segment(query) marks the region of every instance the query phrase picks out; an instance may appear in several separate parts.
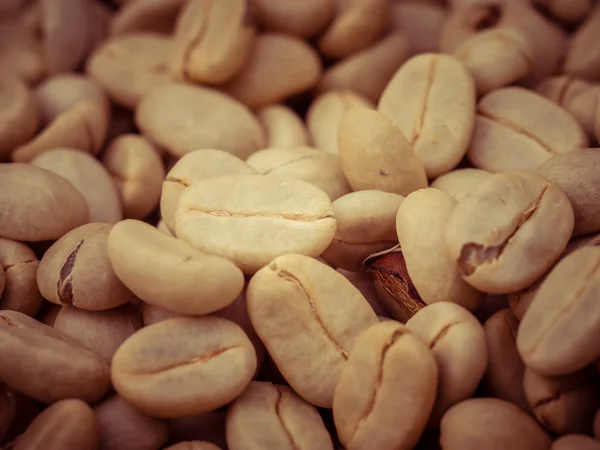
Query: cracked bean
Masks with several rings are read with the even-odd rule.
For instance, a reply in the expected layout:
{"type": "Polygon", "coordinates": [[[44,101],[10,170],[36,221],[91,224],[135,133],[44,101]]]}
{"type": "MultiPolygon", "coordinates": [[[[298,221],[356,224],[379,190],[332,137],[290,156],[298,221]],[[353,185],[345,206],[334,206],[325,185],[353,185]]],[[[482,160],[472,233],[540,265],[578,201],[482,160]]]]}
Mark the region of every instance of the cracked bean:
{"type": "Polygon", "coordinates": [[[560,256],[572,234],[574,222],[573,209],[567,197],[560,189],[540,175],[528,172],[510,171],[495,174],[487,179],[456,205],[448,221],[445,232],[446,247],[450,256],[457,264],[465,281],[477,289],[487,293],[504,294],[516,292],[529,286],[545,273],[560,256]]]}
{"type": "Polygon", "coordinates": [[[90,311],[100,311],[110,309],[124,304],[135,297],[133,293],[122,283],[115,273],[109,259],[107,245],[109,234],[112,228],[111,224],[91,223],[77,228],[66,234],[48,249],[41,260],[37,275],[37,282],[41,293],[44,298],[56,304],[72,306],[90,311]]]}
{"type": "Polygon", "coordinates": [[[303,181],[263,175],[231,175],[207,179],[193,183],[180,197],[175,215],[175,230],[178,237],[200,251],[230,259],[247,274],[252,274],[282,254],[295,253],[317,256],[325,250],[335,235],[336,223],[330,199],[325,192],[311,184],[303,181]]]}
{"type": "Polygon", "coordinates": [[[335,389],[340,373],[351,351],[355,341],[362,331],[378,322],[377,316],[360,292],[344,276],[325,264],[307,256],[290,254],[277,258],[256,273],[248,284],[247,299],[249,316],[256,332],[283,376],[297,394],[314,405],[331,408],[335,389]]]}
{"type": "Polygon", "coordinates": [[[154,417],[165,418],[185,417],[213,410],[225,405],[240,395],[248,385],[255,371],[257,362],[254,347],[244,331],[234,322],[215,316],[206,316],[195,318],[187,317],[175,318],[142,328],[126,340],[117,350],[112,361],[112,382],[116,390],[127,402],[138,410],[154,417]]]}
{"type": "Polygon", "coordinates": [[[270,383],[252,381],[242,395],[235,400],[228,408],[227,415],[227,442],[230,450],[259,450],[269,448],[285,450],[333,450],[333,445],[330,437],[316,408],[302,399],[289,387],[270,383]]]}
{"type": "Polygon", "coordinates": [[[336,429],[341,442],[347,450],[374,448],[385,450],[409,450],[415,446],[425,428],[434,404],[438,381],[438,368],[432,351],[407,327],[395,321],[389,320],[372,326],[360,335],[342,371],[334,393],[333,412],[336,429]]]}

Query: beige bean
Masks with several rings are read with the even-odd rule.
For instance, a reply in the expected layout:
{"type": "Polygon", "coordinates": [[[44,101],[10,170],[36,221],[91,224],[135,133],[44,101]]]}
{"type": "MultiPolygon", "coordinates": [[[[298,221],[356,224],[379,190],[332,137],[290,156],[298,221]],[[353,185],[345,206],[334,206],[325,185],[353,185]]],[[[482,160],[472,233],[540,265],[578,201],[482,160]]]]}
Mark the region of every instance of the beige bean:
{"type": "Polygon", "coordinates": [[[332,22],[319,39],[317,43],[318,48],[323,55],[331,59],[341,59],[362,50],[375,42],[389,24],[391,5],[391,0],[344,0],[337,2],[335,15],[332,22]]]}
{"type": "Polygon", "coordinates": [[[578,434],[569,434],[571,435],[566,435],[559,438],[552,444],[551,450],[600,450],[600,442],[596,439],[594,439],[586,435],[578,434]]]}
{"type": "Polygon", "coordinates": [[[350,90],[357,93],[372,102],[377,102],[388,83],[398,69],[408,58],[410,49],[408,40],[400,32],[393,32],[364,50],[357,52],[335,64],[325,71],[318,86],[318,91],[341,90],[350,90]],[[377,66],[377,71],[371,70],[377,66]]]}
{"type": "Polygon", "coordinates": [[[251,380],[256,368],[256,355],[251,342],[239,326],[228,320],[212,316],[194,318],[174,318],[141,329],[124,342],[115,353],[112,363],[112,382],[117,392],[130,404],[140,411],[155,417],[184,417],[216,409],[230,402],[241,394],[251,380]]]}
{"type": "Polygon", "coordinates": [[[444,7],[440,4],[435,2],[424,2],[421,0],[406,0],[402,1],[393,2],[391,6],[391,24],[392,28],[400,31],[408,39],[411,55],[437,51],[440,30],[448,13],[444,7]]]}
{"type": "Polygon", "coordinates": [[[560,106],[565,107],[579,94],[593,86],[593,83],[568,75],[558,75],[546,78],[533,87],[533,90],[539,94],[547,98],[560,106]]]}
{"type": "Polygon", "coordinates": [[[374,109],[374,105],[365,98],[351,91],[331,91],[323,93],[316,97],[308,109],[306,119],[308,129],[315,147],[334,153],[338,153],[338,134],[339,126],[346,112],[353,107],[361,107],[374,109]]]}
{"type": "Polygon", "coordinates": [[[297,147],[293,148],[268,148],[254,153],[246,160],[247,164],[261,174],[306,181],[323,190],[329,197],[333,201],[351,192],[351,188],[342,170],[339,156],[334,154],[310,147],[297,147]]]}
{"type": "Polygon", "coordinates": [[[146,217],[159,205],[163,180],[165,176],[165,167],[157,150],[148,140],[139,135],[127,133],[119,136],[111,142],[104,152],[102,162],[112,177],[117,189],[125,218],[142,219],[146,217]]]}
{"type": "Polygon", "coordinates": [[[121,222],[112,229],[108,237],[107,246],[108,257],[116,274],[133,293],[143,301],[183,315],[194,315],[207,314],[218,310],[232,303],[242,291],[244,284],[243,274],[232,262],[220,257],[201,253],[183,242],[159,232],[153,227],[143,222],[129,219],[121,222]],[[161,255],[157,260],[156,255],[161,255]]]}
{"type": "Polygon", "coordinates": [[[397,211],[404,199],[401,195],[375,190],[365,190],[351,193],[337,199],[332,205],[337,224],[337,230],[332,242],[322,255],[324,259],[334,266],[343,269],[359,272],[363,270],[362,263],[370,255],[390,248],[397,244],[395,225],[397,211]]]}
{"type": "Polygon", "coordinates": [[[298,253],[316,257],[326,249],[335,235],[336,223],[330,199],[325,192],[307,182],[264,175],[233,175],[216,177],[195,182],[181,195],[175,215],[175,229],[178,237],[201,251],[230,259],[247,274],[252,274],[282,254],[298,253]]]}
{"type": "Polygon", "coordinates": [[[86,449],[95,450],[99,448],[99,432],[97,420],[92,409],[83,401],[76,399],[67,399],[56,402],[43,411],[30,425],[27,429],[17,440],[13,448],[17,450],[29,450],[40,448],[51,450],[59,450],[68,448],[75,449],[86,449]]]}
{"type": "Polygon", "coordinates": [[[42,305],[43,299],[38,289],[36,279],[37,271],[40,263],[33,250],[23,243],[4,238],[0,238],[0,264],[2,267],[2,283],[3,289],[0,296],[0,309],[5,310],[12,310],[20,312],[33,317],[38,311],[42,305]]]}
{"type": "Polygon", "coordinates": [[[474,124],[475,86],[472,77],[459,60],[449,55],[429,53],[412,57],[398,70],[383,92],[379,101],[378,110],[389,118],[402,132],[423,164],[428,177],[433,178],[449,171],[457,165],[465,155],[474,124]]]}
{"type": "Polygon", "coordinates": [[[41,44],[34,34],[21,23],[13,21],[3,21],[0,24],[0,60],[3,70],[20,78],[26,83],[31,85],[37,83],[44,73],[44,64],[42,59],[41,44]]]}
{"type": "Polygon", "coordinates": [[[534,0],[535,3],[551,13],[554,17],[567,24],[575,24],[585,20],[593,6],[592,0],[534,0]]]}
{"type": "Polygon", "coordinates": [[[94,157],[77,149],[69,148],[59,148],[47,151],[37,156],[31,161],[32,165],[51,171],[63,177],[79,190],[85,199],[88,206],[90,222],[116,223],[123,218],[122,208],[117,188],[112,178],[104,166],[94,157]]]}
{"type": "Polygon", "coordinates": [[[534,55],[534,48],[526,35],[517,29],[509,28],[497,28],[478,33],[465,41],[455,49],[454,54],[465,66],[472,76],[479,95],[483,95],[495,89],[510,85],[525,77],[532,70],[534,55]]]}
{"type": "Polygon", "coordinates": [[[63,306],[56,317],[53,327],[58,330],[68,335],[110,362],[114,353],[121,343],[143,326],[140,312],[130,303],[116,308],[104,311],[89,311],[69,306],[63,306]]]}
{"type": "Polygon", "coordinates": [[[526,412],[530,411],[523,387],[523,382],[525,367],[516,347],[516,338],[519,322],[509,309],[502,309],[486,320],[483,327],[486,339],[488,352],[488,365],[483,380],[483,385],[486,394],[512,403],[526,412]]]}
{"type": "Polygon", "coordinates": [[[178,157],[200,148],[215,148],[229,152],[243,159],[263,146],[264,137],[262,128],[254,115],[243,105],[226,95],[213,89],[190,85],[173,83],[154,87],[143,97],[136,109],[136,123],[144,135],[154,143],[164,148],[171,154],[178,157]],[[223,121],[224,116],[227,120],[223,121]]]}
{"type": "Polygon", "coordinates": [[[492,173],[481,169],[469,168],[464,168],[451,171],[437,178],[431,183],[430,187],[438,189],[453,197],[458,201],[462,200],[465,197],[475,188],[490,176],[492,173]]]}
{"type": "Polygon", "coordinates": [[[0,201],[5,219],[0,223],[0,236],[11,239],[30,242],[57,239],[67,232],[88,221],[88,208],[85,200],[76,188],[64,178],[49,171],[31,165],[20,163],[0,164],[0,201]]]}
{"type": "Polygon", "coordinates": [[[250,13],[250,5],[247,0],[232,0],[225,2],[220,2],[212,0],[192,0],[185,3],[178,17],[174,32],[175,50],[170,62],[171,72],[175,78],[205,84],[221,84],[229,80],[243,69],[243,65],[249,56],[253,44],[256,31],[254,26],[246,19],[250,13]]]}
{"type": "Polygon", "coordinates": [[[379,190],[405,196],[414,191],[427,186],[427,178],[422,164],[412,150],[409,142],[392,122],[380,112],[370,109],[357,107],[351,109],[346,113],[339,126],[339,152],[342,169],[349,183],[353,190],[379,190]]]}
{"type": "Polygon", "coordinates": [[[464,281],[459,267],[447,252],[444,232],[458,202],[451,196],[437,189],[427,188],[409,194],[399,207],[396,218],[396,231],[409,275],[421,298],[427,305],[436,302],[451,302],[459,304],[470,311],[474,311],[480,306],[483,299],[483,294],[472,287],[464,281]]]}
{"type": "Polygon", "coordinates": [[[551,432],[558,435],[573,433],[591,433],[594,416],[600,404],[598,397],[600,389],[595,368],[591,366],[583,370],[559,377],[547,377],[539,374],[530,368],[526,368],[523,382],[525,395],[537,420],[551,432]]]}
{"type": "Polygon", "coordinates": [[[222,175],[247,174],[257,174],[256,170],[237,157],[227,152],[213,149],[202,149],[193,151],[181,157],[168,172],[163,183],[160,203],[161,215],[169,231],[174,235],[175,231],[175,212],[180,196],[194,182],[222,175]]]}
{"type": "Polygon", "coordinates": [[[1,311],[0,316],[0,355],[3,360],[20,361],[20,364],[1,365],[0,370],[0,378],[5,384],[37,401],[49,404],[62,399],[77,398],[90,402],[98,400],[108,391],[110,384],[110,370],[108,364],[100,357],[78,342],[61,332],[45,325],[21,313],[14,311],[1,311]]]}
{"type": "Polygon", "coordinates": [[[339,382],[335,390],[333,412],[336,429],[341,442],[347,450],[356,450],[368,448],[406,450],[414,448],[424,429],[433,406],[437,389],[438,369],[432,352],[406,326],[394,321],[386,321],[368,328],[358,339],[341,373],[339,382]],[[410,414],[402,413],[411,410],[410,414]]]}
{"type": "Polygon", "coordinates": [[[259,25],[267,29],[300,36],[305,38],[313,36],[323,30],[328,24],[334,15],[336,5],[335,0],[309,0],[301,2],[281,2],[277,0],[253,0],[252,4],[253,8],[253,13],[259,25]]]}
{"type": "Polygon", "coordinates": [[[482,327],[476,318],[461,306],[448,302],[440,302],[425,307],[419,311],[407,321],[406,327],[412,331],[426,344],[433,354],[437,363],[438,375],[437,397],[428,421],[429,427],[437,427],[444,413],[452,406],[474,395],[476,389],[484,374],[488,360],[488,354],[485,335],[482,327]]]}
{"type": "Polygon", "coordinates": [[[114,394],[107,397],[94,406],[94,412],[97,418],[100,434],[100,450],[153,450],[162,448],[168,438],[168,428],[165,421],[147,415],[139,411],[129,404],[119,395],[114,394]]]}
{"type": "Polygon", "coordinates": [[[529,172],[512,171],[494,174],[456,205],[448,221],[445,234],[446,246],[450,256],[458,264],[464,280],[477,289],[489,293],[503,294],[516,292],[530,285],[547,271],[563,252],[572,233],[574,220],[573,210],[567,197],[560,189],[540,175],[529,172]]]}
{"type": "MultiPolygon", "coordinates": [[[[86,64],[86,74],[103,87],[112,100],[125,108],[134,109],[142,97],[155,86],[168,83],[171,79],[168,69],[168,62],[173,50],[173,43],[171,39],[157,34],[137,32],[105,41],[90,57],[86,64]]],[[[136,4],[140,4],[139,0],[136,4]]]]}
{"type": "Polygon", "coordinates": [[[72,306],[90,311],[100,311],[110,309],[124,304],[134,297],[133,293],[120,281],[114,271],[108,256],[107,243],[112,224],[90,223],[79,227],[67,233],[53,244],[45,253],[38,268],[37,281],[41,294],[48,300],[56,304],[72,306]]]}
{"type": "Polygon", "coordinates": [[[552,440],[543,430],[534,419],[514,405],[502,400],[491,398],[477,398],[467,400],[456,405],[447,412],[441,423],[441,435],[440,442],[444,450],[477,450],[481,449],[494,450],[514,449],[519,450],[550,450],[552,440]]]}
{"type": "MultiPolygon", "coordinates": [[[[12,75],[2,75],[0,78],[0,96],[2,99],[2,107],[0,110],[0,158],[5,161],[15,147],[24,144],[32,138],[36,132],[40,122],[40,112],[35,97],[26,84],[18,78],[12,75]]],[[[0,62],[4,60],[0,53],[0,62]]]]}
{"type": "Polygon", "coordinates": [[[588,147],[589,142],[584,131],[577,121],[566,111],[539,95],[518,86],[495,90],[484,97],[478,102],[476,124],[467,156],[475,167],[494,172],[513,170],[533,170],[554,155],[588,147]],[[505,145],[510,142],[510,146],[505,145]]]}
{"type": "Polygon", "coordinates": [[[567,196],[573,208],[575,216],[575,223],[573,232],[574,236],[584,235],[600,231],[600,211],[597,207],[592,192],[596,192],[600,187],[596,168],[600,163],[600,154],[597,149],[584,149],[555,155],[540,166],[536,171],[560,188],[567,196]]]}
{"type": "Polygon", "coordinates": [[[110,34],[113,36],[121,36],[138,32],[149,32],[165,34],[171,34],[175,25],[176,20],[185,0],[159,0],[141,1],[129,0],[120,9],[113,19],[110,26],[110,34]]]}
{"type": "Polygon", "coordinates": [[[481,1],[470,1],[462,7],[453,9],[441,29],[439,43],[441,52],[452,53],[462,42],[481,31],[503,27],[515,28],[525,34],[533,46],[533,52],[534,58],[531,73],[521,82],[527,86],[531,86],[556,73],[567,46],[567,34],[561,27],[545,17],[531,6],[530,2],[524,1],[509,1],[495,2],[487,0],[481,1]]]}
{"type": "Polygon", "coordinates": [[[257,36],[244,65],[239,73],[231,80],[222,87],[223,91],[253,109],[282,101],[296,94],[302,93],[315,86],[319,80],[322,70],[322,65],[317,52],[304,41],[298,38],[283,34],[266,32],[257,36]]]}
{"type": "Polygon", "coordinates": [[[255,330],[287,382],[304,399],[317,406],[331,408],[334,392],[341,371],[359,334],[370,326],[378,323],[377,316],[359,291],[341,274],[314,259],[302,255],[288,254],[277,258],[254,275],[249,284],[247,294],[248,312],[255,330]]]}
{"type": "Polygon", "coordinates": [[[553,269],[538,290],[529,308],[522,319],[517,338],[518,349],[526,365],[544,375],[564,375],[583,368],[599,358],[598,348],[593,344],[599,332],[596,317],[598,313],[594,307],[600,279],[597,275],[600,258],[600,248],[593,246],[586,246],[575,251],[560,261],[553,269]]]}
{"type": "Polygon", "coordinates": [[[311,141],[308,131],[304,123],[297,113],[285,105],[276,104],[262,108],[256,112],[257,117],[265,130],[266,138],[266,148],[284,148],[304,146],[309,146],[311,141]]]}
{"type": "Polygon", "coordinates": [[[242,395],[235,400],[229,407],[227,413],[227,442],[230,450],[250,450],[266,448],[275,448],[283,450],[291,450],[301,448],[320,450],[333,450],[332,442],[323,421],[316,408],[296,395],[290,387],[265,382],[252,381],[242,395]]]}
{"type": "Polygon", "coordinates": [[[358,289],[373,309],[376,314],[380,317],[390,315],[384,303],[380,298],[376,291],[372,277],[366,273],[353,272],[338,268],[335,270],[340,273],[358,289]]]}
{"type": "Polygon", "coordinates": [[[600,6],[595,5],[593,9],[588,15],[586,19],[576,31],[572,35],[563,68],[564,72],[567,74],[580,77],[588,80],[595,81],[600,78],[600,51],[597,45],[599,35],[597,30],[600,26],[600,6]]]}
{"type": "Polygon", "coordinates": [[[597,106],[600,96],[600,86],[594,86],[585,90],[573,98],[565,107],[565,108],[579,123],[591,141],[595,141],[596,139],[594,131],[595,119],[597,106]]]}

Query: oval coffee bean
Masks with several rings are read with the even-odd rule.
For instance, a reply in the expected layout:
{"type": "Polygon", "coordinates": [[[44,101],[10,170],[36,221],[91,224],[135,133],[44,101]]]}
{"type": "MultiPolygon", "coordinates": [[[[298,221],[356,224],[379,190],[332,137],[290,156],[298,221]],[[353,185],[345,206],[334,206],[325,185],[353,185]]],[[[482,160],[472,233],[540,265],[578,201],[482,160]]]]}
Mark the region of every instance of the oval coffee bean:
{"type": "Polygon", "coordinates": [[[492,173],[481,169],[471,168],[464,168],[451,171],[435,179],[430,185],[430,187],[438,189],[450,195],[458,201],[465,197],[475,188],[490,176],[492,175],[492,173]]]}
{"type": "Polygon", "coordinates": [[[456,405],[449,410],[442,419],[440,444],[444,450],[504,450],[508,449],[521,450],[549,450],[551,445],[551,439],[543,430],[534,419],[511,403],[502,400],[491,398],[477,398],[467,400],[456,405]]]}
{"type": "Polygon", "coordinates": [[[339,157],[332,153],[309,147],[296,147],[294,148],[269,148],[261,150],[253,154],[246,160],[247,164],[263,175],[272,175],[284,178],[296,179],[308,182],[323,190],[333,201],[351,192],[351,189],[342,170],[339,157]]]}
{"type": "Polygon", "coordinates": [[[183,0],[157,0],[150,2],[138,2],[127,0],[116,0],[122,6],[115,15],[110,25],[109,33],[111,37],[125,35],[143,30],[147,30],[156,33],[161,33],[172,34],[176,20],[184,2],[183,0]]]}
{"type": "Polygon", "coordinates": [[[129,219],[118,223],[110,232],[107,245],[108,257],[117,276],[137,297],[148,303],[182,315],[199,315],[211,313],[227,306],[237,298],[244,286],[244,278],[242,272],[229,260],[216,256],[201,253],[184,242],[162,233],[150,225],[143,222],[129,219]]]}
{"type": "Polygon", "coordinates": [[[347,194],[333,202],[333,209],[337,224],[337,231],[329,247],[323,252],[322,257],[334,267],[357,272],[363,272],[362,262],[370,255],[390,248],[397,244],[397,238],[395,226],[397,210],[404,199],[401,195],[375,190],[363,190],[347,194]]]}
{"type": "Polygon", "coordinates": [[[265,131],[266,137],[265,148],[288,148],[309,146],[311,140],[306,127],[301,117],[295,111],[284,105],[280,104],[276,104],[262,108],[256,112],[257,117],[265,131]]]}
{"type": "Polygon", "coordinates": [[[476,123],[467,156],[475,167],[494,172],[513,170],[534,170],[554,154],[564,153],[587,147],[589,143],[586,135],[580,124],[565,110],[538,94],[520,87],[508,87],[490,92],[478,102],[476,123]]]}
{"type": "Polygon", "coordinates": [[[583,368],[600,358],[600,350],[594,343],[600,336],[600,311],[595,300],[600,292],[600,247],[586,246],[575,251],[560,261],[553,269],[539,288],[529,308],[522,319],[517,336],[517,346],[525,364],[540,373],[549,376],[565,375],[583,368]]]}
{"type": "Polygon", "coordinates": [[[100,311],[110,309],[124,304],[135,297],[133,293],[121,282],[115,273],[108,256],[107,245],[108,238],[113,225],[98,223],[90,223],[77,228],[66,234],[52,245],[46,252],[41,260],[37,275],[37,281],[41,294],[48,300],[59,305],[67,305],[91,311],[100,311]]]}
{"type": "Polygon", "coordinates": [[[40,448],[51,450],[74,449],[85,449],[94,450],[99,448],[99,433],[98,424],[93,410],[83,401],[76,399],[68,399],[55,402],[47,408],[34,420],[23,434],[19,436],[13,450],[29,450],[40,448]]]}
{"type": "Polygon", "coordinates": [[[170,418],[183,417],[217,409],[238,397],[248,385],[255,371],[257,362],[254,347],[242,329],[236,324],[228,320],[212,316],[174,318],[143,328],[130,337],[119,348],[112,359],[112,381],[116,391],[130,404],[140,411],[155,417],[170,418]]]}
{"type": "Polygon", "coordinates": [[[310,257],[294,254],[288,254],[277,258],[256,273],[249,283],[247,292],[248,312],[254,328],[283,376],[298,395],[316,406],[331,408],[335,389],[339,376],[357,337],[368,327],[378,323],[377,316],[363,296],[344,276],[328,266],[310,257]]]}
{"type": "Polygon", "coordinates": [[[302,181],[262,175],[232,175],[207,179],[193,183],[180,197],[175,215],[175,229],[177,236],[200,251],[230,259],[247,274],[252,274],[282,254],[295,253],[318,256],[326,249],[335,235],[336,223],[330,199],[326,193],[309,183],[302,181]]]}
{"type": "Polygon", "coordinates": [[[113,394],[108,396],[94,406],[94,410],[98,423],[100,434],[100,450],[126,450],[137,449],[141,450],[160,449],[167,442],[169,435],[168,425],[166,421],[149,416],[137,410],[118,395],[113,394]]]}
{"type": "Polygon", "coordinates": [[[391,319],[370,327],[358,338],[346,364],[343,368],[334,395],[333,412],[336,429],[341,442],[347,450],[374,448],[384,450],[409,450],[415,446],[425,427],[434,403],[438,380],[438,369],[432,352],[405,326],[391,319]]]}
{"type": "Polygon", "coordinates": [[[307,0],[300,3],[286,3],[275,0],[253,0],[252,4],[253,8],[253,13],[259,24],[267,29],[277,30],[286,33],[303,37],[311,37],[323,29],[331,20],[335,12],[335,0],[307,0]]]}
{"type": "Polygon", "coordinates": [[[565,73],[593,81],[597,81],[600,76],[600,52],[597,47],[596,43],[598,38],[598,28],[600,25],[600,7],[596,6],[589,14],[587,18],[579,28],[572,34],[570,45],[566,55],[563,69],[565,73]]]}
{"type": "Polygon", "coordinates": [[[539,374],[529,368],[526,369],[524,377],[524,391],[532,411],[539,422],[551,432],[558,435],[573,433],[586,433],[591,434],[594,417],[600,403],[599,397],[600,391],[596,369],[590,366],[583,370],[559,377],[547,377],[539,374]]]}
{"type": "Polygon", "coordinates": [[[358,107],[351,109],[346,113],[339,126],[338,138],[339,154],[342,169],[350,185],[354,191],[363,190],[378,190],[394,193],[405,196],[414,191],[427,186],[427,178],[423,166],[413,151],[410,144],[397,127],[381,113],[371,109],[358,107]]]}
{"type": "Polygon", "coordinates": [[[494,174],[475,189],[455,207],[448,221],[445,236],[447,249],[451,257],[458,265],[465,280],[475,288],[487,293],[500,294],[516,292],[530,285],[550,268],[564,250],[573,230],[573,209],[566,195],[556,186],[541,176],[530,172],[513,171],[494,174]]]}
{"type": "Polygon", "coordinates": [[[143,96],[136,108],[136,124],[147,138],[176,157],[180,157],[187,153],[200,148],[214,148],[229,152],[243,159],[263,146],[264,134],[259,122],[249,109],[234,99],[214,89],[194,85],[170,83],[153,87],[143,96]],[[223,121],[224,116],[227,120],[223,121]]]}
{"type": "Polygon", "coordinates": [[[462,279],[460,270],[456,262],[450,256],[446,250],[444,235],[444,231],[457,203],[451,196],[437,189],[429,188],[416,191],[408,195],[399,207],[396,218],[396,228],[399,241],[410,278],[421,298],[427,305],[436,302],[454,302],[473,312],[480,306],[483,299],[483,294],[473,288],[462,279]]]}
{"type": "Polygon", "coordinates": [[[525,367],[516,347],[516,338],[519,322],[509,309],[505,308],[495,313],[485,322],[483,327],[486,337],[488,352],[488,365],[483,380],[483,386],[486,393],[499,399],[509,401],[528,413],[530,409],[524,392],[523,381],[525,367]]]}
{"type": "Polygon", "coordinates": [[[453,56],[433,53],[427,53],[412,57],[398,70],[383,92],[379,100],[378,110],[390,119],[400,130],[409,142],[415,153],[422,163],[429,178],[433,178],[448,172],[458,164],[466,153],[474,124],[475,96],[475,86],[471,76],[461,62],[453,56]]]}
{"type": "Polygon", "coordinates": [[[438,378],[437,397],[429,421],[429,427],[437,427],[444,413],[452,406],[473,396],[484,374],[488,360],[488,354],[485,335],[482,327],[476,318],[464,308],[451,302],[440,302],[425,307],[419,311],[407,321],[406,326],[427,345],[433,354],[437,363],[438,371],[438,378]]]}
{"type": "Polygon", "coordinates": [[[595,148],[578,150],[566,153],[554,155],[543,164],[538,167],[536,171],[561,189],[567,196],[573,208],[575,216],[575,222],[573,236],[584,235],[600,231],[600,208],[591,192],[597,192],[600,188],[600,182],[596,176],[596,168],[600,166],[600,152],[595,148]]]}
{"type": "Polygon", "coordinates": [[[41,323],[21,313],[13,311],[1,311],[0,316],[0,358],[4,361],[19,361],[19,364],[0,364],[0,380],[9,386],[35,400],[49,404],[59,400],[70,398],[79,398],[88,402],[93,402],[101,398],[110,388],[110,369],[107,363],[93,352],[65,334],[41,323]]]}
{"type": "Polygon", "coordinates": [[[19,241],[41,241],[58,239],[66,233],[88,221],[88,209],[85,199],[73,185],[62,177],[47,170],[23,163],[0,164],[0,204],[3,213],[0,222],[0,236],[19,241]]]}
{"type": "Polygon", "coordinates": [[[333,444],[321,417],[315,407],[301,399],[290,387],[270,383],[252,381],[242,395],[235,400],[229,407],[227,413],[227,442],[230,450],[247,450],[263,448],[275,448],[283,450],[303,448],[318,450],[333,450],[333,444]]]}

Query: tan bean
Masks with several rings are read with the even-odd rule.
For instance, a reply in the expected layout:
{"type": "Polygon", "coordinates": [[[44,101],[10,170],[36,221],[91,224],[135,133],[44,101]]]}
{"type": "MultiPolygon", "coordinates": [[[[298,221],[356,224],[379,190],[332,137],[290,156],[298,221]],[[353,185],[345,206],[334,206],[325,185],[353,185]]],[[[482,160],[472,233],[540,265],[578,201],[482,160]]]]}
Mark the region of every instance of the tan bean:
{"type": "Polygon", "coordinates": [[[600,27],[600,6],[595,5],[593,9],[588,15],[586,19],[580,27],[572,35],[563,68],[565,73],[594,81],[600,77],[600,52],[596,44],[598,39],[598,27],[600,27]]]}
{"type": "Polygon", "coordinates": [[[430,187],[438,189],[453,197],[458,201],[462,200],[465,197],[475,188],[490,176],[492,173],[481,169],[469,168],[464,168],[451,171],[437,178],[431,183],[430,187]]]}
{"type": "Polygon", "coordinates": [[[400,130],[412,146],[413,150],[421,161],[429,178],[436,177],[453,169],[465,155],[474,124],[475,87],[472,77],[460,61],[453,56],[433,53],[428,53],[412,57],[398,70],[387,86],[379,99],[378,110],[390,119],[400,130]]]}
{"type": "Polygon", "coordinates": [[[253,13],[258,23],[264,28],[302,37],[311,37],[323,30],[331,20],[335,12],[335,0],[309,0],[301,2],[281,2],[277,0],[253,0],[252,4],[253,8],[253,13]]]}
{"type": "Polygon", "coordinates": [[[113,269],[119,278],[137,297],[146,302],[183,315],[194,315],[207,314],[218,310],[232,303],[242,291],[244,284],[243,274],[232,262],[220,257],[201,253],[183,242],[160,232],[150,225],[143,222],[129,219],[121,222],[111,229],[107,242],[107,254],[113,269]],[[157,260],[155,255],[162,255],[157,260]]]}
{"type": "Polygon", "coordinates": [[[194,318],[181,317],[167,320],[139,330],[120,346],[112,359],[112,382],[117,392],[130,404],[140,411],[155,417],[183,417],[217,409],[239,396],[249,383],[255,371],[257,362],[253,345],[241,328],[229,320],[212,316],[194,318]]]}
{"type": "Polygon", "coordinates": [[[140,32],[150,32],[168,34],[172,32],[178,15],[185,0],[158,0],[138,2],[138,1],[128,0],[114,17],[111,23],[110,30],[110,34],[114,36],[120,36],[140,32]]]}
{"type": "Polygon", "coordinates": [[[592,86],[575,96],[565,107],[565,108],[579,123],[591,141],[596,141],[594,130],[596,109],[600,96],[600,86],[592,86]]]}
{"type": "Polygon", "coordinates": [[[308,131],[302,120],[295,111],[284,105],[277,104],[264,107],[257,111],[257,117],[265,130],[266,138],[266,148],[285,148],[303,146],[310,146],[311,140],[308,131]]]}
{"type": "Polygon", "coordinates": [[[448,13],[442,5],[434,2],[424,2],[421,0],[405,0],[403,1],[393,2],[391,6],[391,27],[403,33],[408,40],[411,54],[415,54],[433,52],[437,50],[440,30],[448,13]]]}
{"type": "Polygon", "coordinates": [[[568,75],[558,75],[546,78],[533,87],[533,90],[543,96],[549,99],[560,106],[565,107],[580,93],[593,86],[593,83],[568,75]]]}
{"type": "MultiPolygon", "coordinates": [[[[36,83],[43,76],[44,70],[40,43],[36,36],[21,23],[14,21],[3,21],[0,24],[0,60],[3,70],[20,78],[26,83],[31,85],[36,83]]],[[[36,3],[33,5],[37,6],[40,4],[36,3]]]]}
{"type": "Polygon", "coordinates": [[[414,447],[424,429],[433,406],[437,389],[438,371],[433,353],[406,326],[394,321],[386,321],[370,327],[359,337],[341,373],[339,382],[335,390],[333,412],[337,432],[341,442],[347,450],[354,450],[369,448],[407,450],[414,447]],[[402,411],[411,411],[411,414],[403,414],[402,411]]]}
{"type": "Polygon", "coordinates": [[[371,325],[378,323],[377,316],[359,291],[341,274],[326,265],[306,256],[289,254],[277,258],[254,275],[249,284],[247,294],[248,312],[255,330],[288,383],[304,399],[317,406],[331,407],[338,378],[358,335],[371,325]]]}

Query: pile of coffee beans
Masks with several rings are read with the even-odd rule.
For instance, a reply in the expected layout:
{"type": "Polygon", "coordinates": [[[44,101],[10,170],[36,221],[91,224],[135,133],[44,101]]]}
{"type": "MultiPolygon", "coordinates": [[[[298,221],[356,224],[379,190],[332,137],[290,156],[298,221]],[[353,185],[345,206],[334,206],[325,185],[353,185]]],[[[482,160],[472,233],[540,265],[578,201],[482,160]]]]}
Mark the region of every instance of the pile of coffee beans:
{"type": "Polygon", "coordinates": [[[600,450],[600,0],[0,0],[0,303],[0,450],[600,450]]]}

